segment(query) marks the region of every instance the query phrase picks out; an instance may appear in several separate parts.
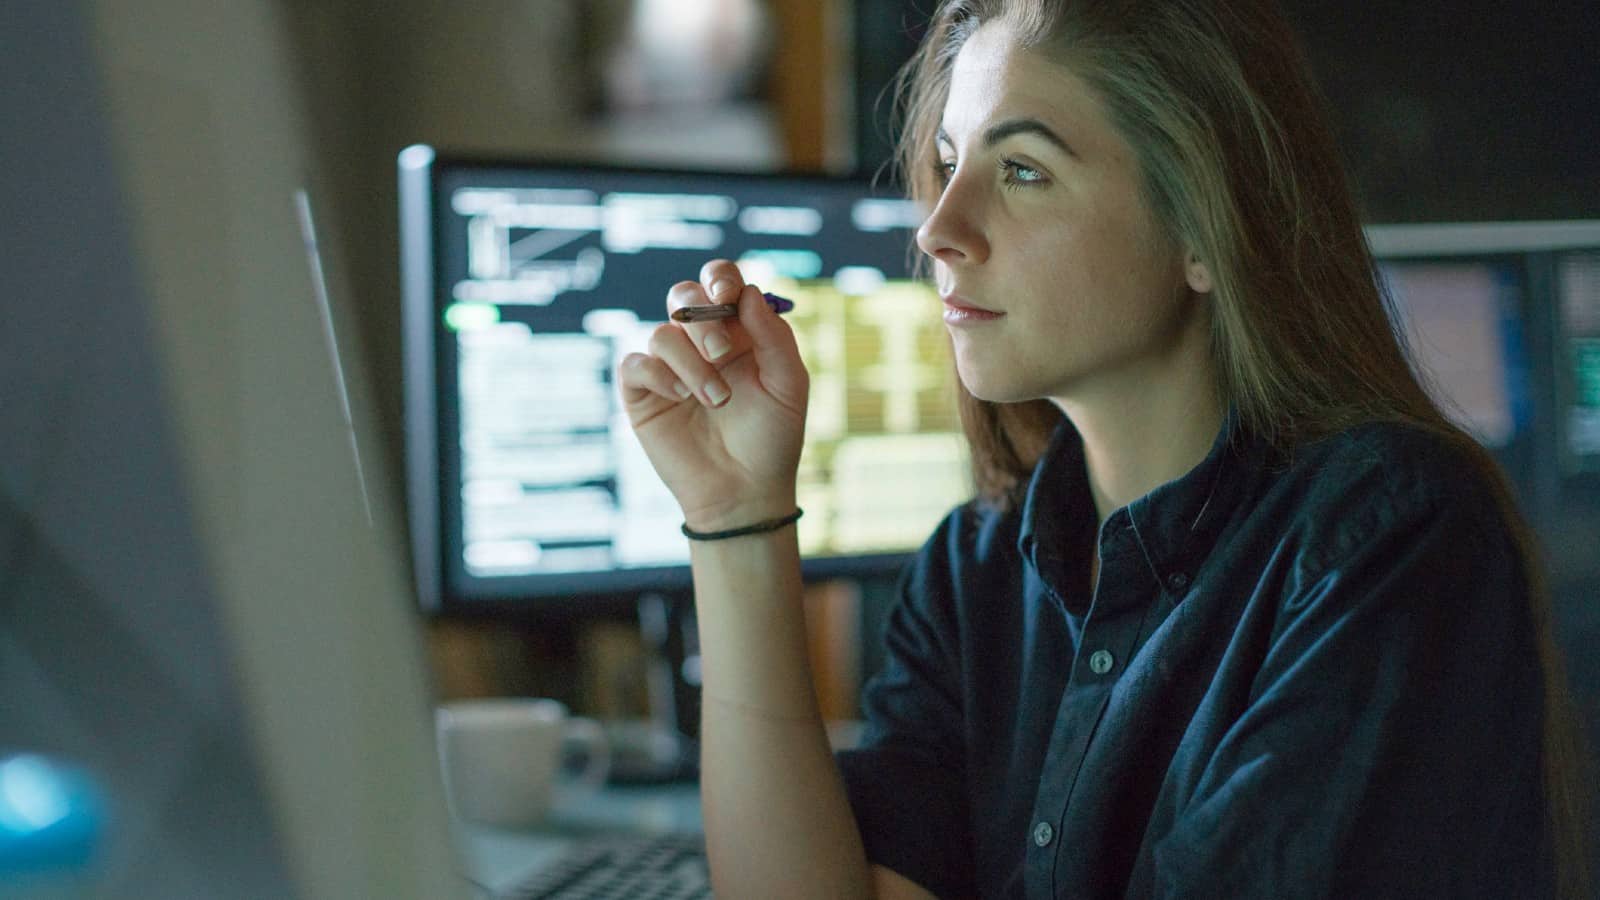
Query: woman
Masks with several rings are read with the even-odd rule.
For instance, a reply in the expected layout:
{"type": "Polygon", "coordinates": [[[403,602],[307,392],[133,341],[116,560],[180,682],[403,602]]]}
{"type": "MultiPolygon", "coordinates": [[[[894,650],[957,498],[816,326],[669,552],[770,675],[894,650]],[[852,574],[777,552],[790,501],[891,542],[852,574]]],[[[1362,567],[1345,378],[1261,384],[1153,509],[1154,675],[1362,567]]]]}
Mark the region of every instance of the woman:
{"type": "Polygon", "coordinates": [[[948,516],[907,571],[886,635],[886,667],[867,689],[868,734],[861,749],[831,756],[810,688],[803,637],[794,493],[808,385],[790,330],[726,260],[671,288],[668,307],[737,301],[736,324],[664,326],[618,372],[626,408],[648,455],[682,505],[691,550],[704,663],[703,789],[710,858],[718,893],[733,897],[1120,896],[1316,897],[1580,896],[1582,885],[1577,748],[1532,546],[1493,462],[1432,406],[1398,344],[1308,70],[1279,14],[1263,1],[1074,2],[959,0],[943,4],[908,71],[902,158],[913,195],[932,210],[916,237],[944,301],[979,496],[948,516]]]}

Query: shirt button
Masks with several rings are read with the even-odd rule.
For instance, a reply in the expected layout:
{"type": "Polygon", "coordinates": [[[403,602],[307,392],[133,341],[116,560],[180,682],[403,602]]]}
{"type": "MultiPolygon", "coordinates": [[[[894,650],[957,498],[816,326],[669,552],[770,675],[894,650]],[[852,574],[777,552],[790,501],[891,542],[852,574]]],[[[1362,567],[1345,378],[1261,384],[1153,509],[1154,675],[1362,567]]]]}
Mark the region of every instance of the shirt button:
{"type": "Polygon", "coordinates": [[[1097,650],[1090,656],[1089,663],[1091,671],[1098,675],[1103,675],[1110,671],[1114,664],[1114,656],[1106,650],[1097,650]]]}
{"type": "Polygon", "coordinates": [[[1048,846],[1053,839],[1054,834],[1052,826],[1047,822],[1040,821],[1036,826],[1033,832],[1033,839],[1036,845],[1042,848],[1048,846]]]}
{"type": "Polygon", "coordinates": [[[1181,572],[1170,575],[1167,581],[1168,586],[1171,591],[1175,593],[1183,591],[1189,585],[1189,580],[1187,575],[1181,572]]]}

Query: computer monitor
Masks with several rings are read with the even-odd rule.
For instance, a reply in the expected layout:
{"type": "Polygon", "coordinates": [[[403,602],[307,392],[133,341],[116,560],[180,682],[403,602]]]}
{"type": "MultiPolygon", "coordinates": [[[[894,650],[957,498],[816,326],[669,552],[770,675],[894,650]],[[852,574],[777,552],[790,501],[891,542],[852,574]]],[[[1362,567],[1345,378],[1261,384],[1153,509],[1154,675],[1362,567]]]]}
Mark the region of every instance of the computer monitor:
{"type": "Polygon", "coordinates": [[[1443,410],[1496,454],[1527,501],[1538,483],[1589,466],[1600,472],[1600,391],[1590,391],[1600,330],[1600,221],[1465,223],[1371,226],[1368,233],[1382,280],[1394,301],[1397,328],[1406,335],[1420,374],[1443,410]]]}
{"type": "MultiPolygon", "coordinates": [[[[23,36],[0,54],[0,82],[27,87],[0,92],[0,117],[29,126],[10,130],[0,179],[0,227],[7,244],[0,361],[5,436],[0,455],[0,755],[39,754],[82,769],[105,796],[101,838],[78,871],[34,872],[30,885],[0,873],[3,896],[430,898],[468,895],[443,804],[417,610],[408,588],[395,499],[375,488],[369,513],[349,445],[353,427],[370,464],[377,462],[362,365],[344,366],[356,415],[347,424],[324,324],[351,322],[337,291],[325,320],[295,201],[315,167],[279,5],[24,1],[5,5],[0,33],[23,36]]],[[[6,784],[12,803],[35,800],[24,822],[5,816],[0,832],[53,822],[50,795],[21,796],[6,784]]],[[[8,844],[4,868],[26,866],[8,844]]]]}
{"type": "Polygon", "coordinates": [[[1559,372],[1557,380],[1559,402],[1563,469],[1568,474],[1600,481],[1600,247],[1556,253],[1551,265],[1556,297],[1559,372]]]}
{"type": "Polygon", "coordinates": [[[1394,303],[1397,330],[1404,334],[1417,373],[1445,413],[1487,447],[1503,451],[1527,431],[1531,413],[1530,370],[1524,330],[1527,277],[1523,260],[1516,256],[1473,256],[1464,258],[1380,259],[1380,275],[1394,303]]]}
{"type": "Polygon", "coordinates": [[[673,282],[696,279],[704,261],[720,257],[736,261],[749,281],[796,301],[790,322],[811,375],[811,395],[799,475],[799,537],[807,577],[887,575],[897,570],[951,507],[972,494],[938,297],[929,285],[908,278],[918,207],[861,180],[815,176],[697,173],[472,160],[413,145],[400,154],[408,474],[413,550],[424,601],[435,609],[547,608],[564,600],[688,588],[688,550],[676,502],[654,473],[623,414],[613,372],[626,353],[645,349],[651,328],[665,320],[665,296],[673,282]]]}

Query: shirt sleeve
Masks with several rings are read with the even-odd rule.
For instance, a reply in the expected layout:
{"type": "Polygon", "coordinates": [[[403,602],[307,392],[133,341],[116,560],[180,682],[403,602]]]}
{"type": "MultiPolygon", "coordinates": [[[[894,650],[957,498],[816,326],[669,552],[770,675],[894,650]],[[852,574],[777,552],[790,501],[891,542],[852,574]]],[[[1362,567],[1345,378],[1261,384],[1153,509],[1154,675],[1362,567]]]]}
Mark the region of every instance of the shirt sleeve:
{"type": "Polygon", "coordinates": [[[954,609],[946,544],[955,527],[949,518],[902,575],[885,630],[885,663],[864,688],[863,709],[867,724],[861,746],[836,756],[869,861],[885,866],[941,897],[974,895],[973,840],[966,783],[959,635],[954,609]]]}
{"type": "Polygon", "coordinates": [[[1407,511],[1385,502],[1352,530],[1354,546],[1336,548],[1287,594],[1250,695],[1166,834],[1146,841],[1147,855],[1136,868],[1128,896],[1261,898],[1320,897],[1543,897],[1552,895],[1540,773],[1543,692],[1536,641],[1519,557],[1491,500],[1458,498],[1417,502],[1407,511]]]}

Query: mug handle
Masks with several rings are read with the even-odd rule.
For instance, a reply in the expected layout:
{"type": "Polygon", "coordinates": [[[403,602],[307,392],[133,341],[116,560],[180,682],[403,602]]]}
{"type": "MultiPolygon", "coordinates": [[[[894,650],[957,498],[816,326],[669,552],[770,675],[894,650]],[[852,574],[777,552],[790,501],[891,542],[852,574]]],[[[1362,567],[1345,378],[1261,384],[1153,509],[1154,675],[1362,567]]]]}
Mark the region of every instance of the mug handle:
{"type": "Polygon", "coordinates": [[[604,786],[611,767],[611,756],[609,742],[603,727],[596,719],[574,716],[566,719],[563,742],[572,741],[585,745],[586,762],[574,785],[583,794],[595,792],[604,786]]]}

